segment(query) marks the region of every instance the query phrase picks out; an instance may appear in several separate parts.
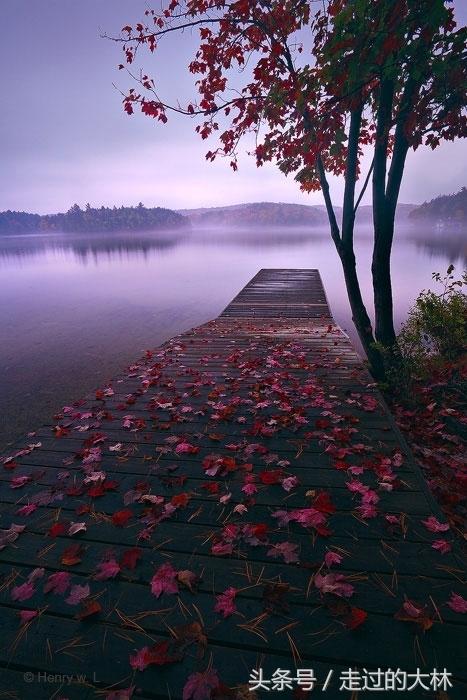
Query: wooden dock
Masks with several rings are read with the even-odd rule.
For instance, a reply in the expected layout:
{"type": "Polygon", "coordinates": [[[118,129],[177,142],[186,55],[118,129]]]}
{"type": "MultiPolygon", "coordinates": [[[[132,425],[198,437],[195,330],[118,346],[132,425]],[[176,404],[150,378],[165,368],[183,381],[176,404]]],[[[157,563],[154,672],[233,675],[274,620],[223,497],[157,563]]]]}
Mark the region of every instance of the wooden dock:
{"type": "Polygon", "coordinates": [[[467,698],[466,627],[457,596],[466,597],[464,560],[374,383],[345,334],[334,324],[318,270],[261,270],[216,319],[176,337],[152,351],[86,399],[64,408],[51,422],[7,451],[1,467],[0,600],[0,698],[192,699],[307,698],[312,668],[318,694],[332,699],[372,697],[378,680],[382,698],[455,699],[467,698]],[[265,689],[247,694],[254,669],[263,675],[265,689]],[[453,688],[436,687],[434,671],[447,670],[453,688]]]}

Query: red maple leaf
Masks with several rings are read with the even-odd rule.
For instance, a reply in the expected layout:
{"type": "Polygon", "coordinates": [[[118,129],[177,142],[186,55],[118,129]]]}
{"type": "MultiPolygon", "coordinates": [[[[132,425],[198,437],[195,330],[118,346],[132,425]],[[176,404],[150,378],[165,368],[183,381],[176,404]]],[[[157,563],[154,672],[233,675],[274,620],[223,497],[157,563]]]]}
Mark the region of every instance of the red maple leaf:
{"type": "Polygon", "coordinates": [[[279,469],[274,470],[267,470],[259,472],[259,477],[261,482],[266,485],[272,485],[281,483],[284,477],[283,471],[279,469]]]}
{"type": "Polygon", "coordinates": [[[220,486],[220,482],[208,482],[202,486],[202,488],[212,494],[216,494],[219,493],[220,486]]]}
{"type": "Polygon", "coordinates": [[[347,628],[352,630],[357,628],[364,623],[368,616],[367,612],[359,608],[351,606],[349,614],[343,619],[344,623],[347,628]]]}
{"type": "Polygon", "coordinates": [[[183,509],[187,505],[191,498],[190,494],[185,493],[181,493],[172,497],[171,502],[171,504],[177,507],[182,507],[183,509]]]}
{"type": "Polygon", "coordinates": [[[336,508],[332,502],[329,493],[325,491],[323,491],[318,494],[314,500],[313,505],[316,509],[322,513],[326,513],[331,514],[335,512],[336,508]]]}
{"type": "Polygon", "coordinates": [[[48,531],[48,535],[51,537],[56,537],[64,534],[66,530],[66,525],[63,523],[58,522],[53,524],[48,531]]]}
{"type": "Polygon", "coordinates": [[[170,648],[172,646],[170,641],[162,641],[147,650],[144,656],[144,659],[148,665],[152,664],[160,666],[171,664],[180,661],[182,657],[182,654],[170,648]]]}
{"type": "Polygon", "coordinates": [[[133,515],[132,511],[128,509],[124,509],[114,513],[112,516],[112,521],[115,526],[122,527],[127,524],[130,519],[133,515]]]}
{"type": "Polygon", "coordinates": [[[124,551],[120,559],[120,566],[131,570],[135,569],[137,563],[142,556],[143,551],[139,548],[135,547],[124,551]]]}

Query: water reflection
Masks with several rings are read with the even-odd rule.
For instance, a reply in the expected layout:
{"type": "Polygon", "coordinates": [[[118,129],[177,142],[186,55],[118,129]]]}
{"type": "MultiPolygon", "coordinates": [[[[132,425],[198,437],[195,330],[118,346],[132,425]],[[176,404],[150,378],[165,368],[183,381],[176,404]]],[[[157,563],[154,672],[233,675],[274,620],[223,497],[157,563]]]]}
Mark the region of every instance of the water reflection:
{"type": "MultiPolygon", "coordinates": [[[[79,263],[85,264],[115,259],[128,260],[136,258],[149,259],[154,255],[188,243],[197,246],[237,246],[243,248],[290,248],[313,242],[328,243],[330,234],[326,228],[268,229],[250,229],[221,230],[217,229],[182,231],[93,234],[41,234],[5,235],[0,238],[0,264],[9,264],[16,259],[25,261],[45,254],[65,255],[72,254],[79,263]]],[[[413,243],[416,249],[434,258],[443,258],[447,261],[462,260],[464,266],[467,261],[467,237],[461,231],[420,230],[413,227],[408,227],[400,229],[395,245],[413,243]]],[[[370,228],[360,228],[356,233],[356,240],[371,242],[372,232],[370,228]]]]}
{"type": "Polygon", "coordinates": [[[137,257],[146,258],[156,251],[163,251],[179,245],[186,239],[186,233],[170,231],[154,234],[150,233],[144,234],[90,234],[86,235],[66,234],[43,235],[39,234],[25,235],[20,236],[10,235],[3,236],[0,240],[0,262],[9,262],[15,258],[25,260],[51,252],[64,255],[71,252],[79,262],[86,264],[90,261],[97,263],[101,260],[110,260],[114,258],[126,258],[137,257]]]}
{"type": "Polygon", "coordinates": [[[414,243],[416,249],[428,255],[432,259],[437,259],[444,258],[448,261],[459,260],[465,268],[467,264],[467,236],[460,233],[456,236],[451,237],[447,236],[441,239],[437,238],[432,238],[420,239],[419,235],[415,235],[409,239],[414,243]]]}

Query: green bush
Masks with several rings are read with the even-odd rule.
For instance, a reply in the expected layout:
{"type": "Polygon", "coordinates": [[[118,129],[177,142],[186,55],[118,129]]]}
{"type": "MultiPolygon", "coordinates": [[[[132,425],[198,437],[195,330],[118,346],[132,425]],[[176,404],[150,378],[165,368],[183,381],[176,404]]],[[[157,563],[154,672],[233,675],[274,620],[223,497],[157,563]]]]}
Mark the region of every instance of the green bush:
{"type": "Polygon", "coordinates": [[[428,360],[437,360],[455,362],[465,353],[467,346],[467,297],[462,287],[467,286],[467,272],[458,280],[453,279],[454,266],[450,265],[444,278],[438,273],[432,273],[433,280],[440,284],[442,290],[438,293],[430,290],[422,290],[399,333],[398,342],[403,359],[414,373],[423,374],[429,364],[428,360]]]}

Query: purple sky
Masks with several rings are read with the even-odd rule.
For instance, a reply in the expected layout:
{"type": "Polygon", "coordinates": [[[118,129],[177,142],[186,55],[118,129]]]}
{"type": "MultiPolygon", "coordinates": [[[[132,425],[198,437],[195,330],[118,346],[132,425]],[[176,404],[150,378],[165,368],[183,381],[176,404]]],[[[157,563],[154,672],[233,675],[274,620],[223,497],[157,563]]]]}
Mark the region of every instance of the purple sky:
{"type": "MultiPolygon", "coordinates": [[[[121,97],[112,82],[124,89],[130,84],[124,73],[116,69],[121,57],[118,45],[100,38],[100,33],[117,34],[124,24],[136,22],[150,3],[138,0],[1,0],[0,12],[3,35],[0,49],[3,78],[3,97],[0,118],[0,144],[2,159],[0,178],[0,210],[13,209],[44,213],[67,209],[75,201],[83,205],[89,201],[92,205],[135,204],[142,200],[146,206],[165,206],[175,208],[229,204],[251,201],[284,201],[311,204],[323,203],[321,194],[303,195],[291,177],[287,179],[271,165],[258,170],[248,156],[241,157],[239,173],[233,173],[225,162],[205,163],[206,146],[193,131],[193,121],[175,117],[164,127],[141,115],[130,118],[121,109],[121,97]]],[[[444,144],[435,151],[423,148],[409,155],[400,201],[418,203],[442,193],[454,192],[467,183],[466,163],[467,146],[465,141],[444,144]]],[[[160,96],[190,95],[191,82],[185,67],[192,54],[197,37],[186,34],[167,43],[157,62],[160,96]]],[[[467,22],[467,2],[455,0],[458,22],[467,22]]],[[[342,183],[333,179],[331,186],[335,201],[341,203],[342,183]]],[[[151,58],[145,66],[151,71],[151,58]]]]}

